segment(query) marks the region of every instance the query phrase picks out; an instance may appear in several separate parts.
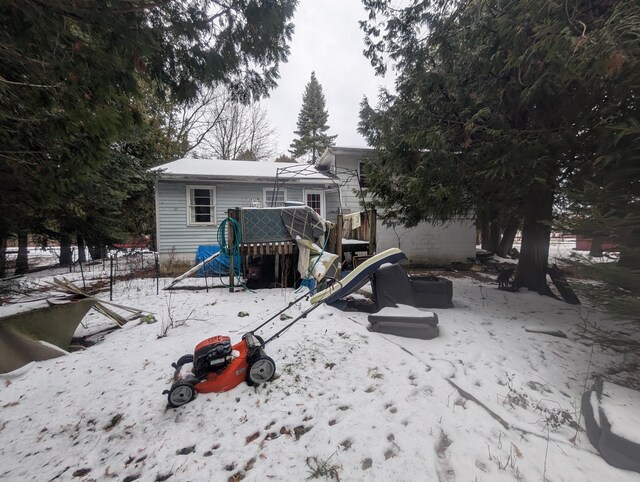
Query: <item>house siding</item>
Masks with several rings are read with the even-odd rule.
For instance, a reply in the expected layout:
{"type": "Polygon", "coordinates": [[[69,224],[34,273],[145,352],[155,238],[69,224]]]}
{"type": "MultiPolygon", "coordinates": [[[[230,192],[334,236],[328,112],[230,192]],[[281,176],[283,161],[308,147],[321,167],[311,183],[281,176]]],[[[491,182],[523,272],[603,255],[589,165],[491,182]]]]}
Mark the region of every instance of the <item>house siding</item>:
{"type": "MultiPolygon", "coordinates": [[[[400,248],[407,256],[410,263],[417,265],[442,265],[457,261],[464,261],[469,257],[475,257],[475,238],[476,230],[473,220],[453,221],[442,225],[423,222],[412,228],[386,226],[379,220],[376,227],[376,253],[393,247],[400,248]]],[[[342,200],[342,209],[344,213],[354,212],[362,209],[358,195],[360,190],[358,177],[354,177],[347,181],[350,175],[338,173],[339,177],[347,183],[341,188],[342,200]]],[[[332,165],[339,167],[358,171],[360,161],[365,160],[361,154],[349,153],[345,154],[333,154],[332,165]]],[[[327,193],[327,211],[329,220],[335,221],[340,206],[337,193],[327,193]]]]}
{"type": "MultiPolygon", "coordinates": [[[[357,176],[342,172],[338,172],[337,175],[340,179],[341,183],[345,183],[340,188],[340,192],[336,189],[328,190],[326,194],[327,214],[327,219],[332,222],[335,222],[338,214],[342,211],[343,214],[354,212],[361,210],[360,201],[358,195],[360,191],[359,180],[357,176]],[[342,198],[342,206],[340,206],[340,198],[342,198]]],[[[349,169],[358,172],[358,167],[360,160],[359,156],[337,155],[333,155],[333,165],[340,168],[349,169]]]]}
{"type": "Polygon", "coordinates": [[[459,261],[464,261],[470,257],[475,257],[475,223],[471,220],[461,220],[440,225],[423,222],[412,228],[384,226],[380,220],[377,225],[377,248],[378,252],[394,247],[399,248],[406,254],[410,263],[416,265],[441,265],[459,261]]]}
{"type": "MultiPolygon", "coordinates": [[[[183,262],[193,262],[198,246],[217,244],[217,231],[219,223],[227,217],[228,210],[237,207],[251,207],[253,201],[263,202],[263,188],[273,188],[273,183],[222,183],[199,181],[178,181],[158,180],[156,192],[157,226],[158,250],[161,264],[164,265],[172,259],[183,262]],[[215,186],[216,192],[216,225],[189,225],[187,207],[187,186],[215,186]]],[[[321,188],[320,186],[306,185],[286,185],[287,201],[303,201],[303,188],[321,188]]]]}

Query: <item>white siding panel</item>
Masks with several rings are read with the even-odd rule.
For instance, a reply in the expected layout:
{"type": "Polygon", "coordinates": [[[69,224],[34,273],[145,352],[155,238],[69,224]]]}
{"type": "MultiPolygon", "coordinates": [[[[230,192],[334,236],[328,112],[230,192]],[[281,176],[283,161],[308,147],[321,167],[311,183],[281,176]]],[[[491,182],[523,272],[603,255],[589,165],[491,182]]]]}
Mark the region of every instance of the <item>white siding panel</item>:
{"type": "Polygon", "coordinates": [[[462,220],[441,225],[436,225],[424,222],[412,228],[407,228],[399,226],[395,228],[384,226],[380,220],[377,225],[377,253],[393,247],[400,248],[407,255],[409,262],[415,264],[440,265],[458,261],[465,261],[469,257],[475,257],[475,223],[471,220],[462,220]]]}
{"type": "MultiPolygon", "coordinates": [[[[233,183],[158,181],[157,186],[157,227],[158,249],[161,256],[166,259],[169,253],[175,253],[176,258],[194,260],[198,245],[206,245],[217,244],[217,225],[196,226],[187,224],[187,195],[186,186],[216,186],[216,217],[218,224],[226,218],[228,210],[237,207],[251,207],[253,202],[263,202],[263,187],[273,187],[273,183],[233,183]]],[[[302,201],[302,188],[298,185],[286,185],[287,193],[287,199],[291,201],[302,201]]]]}

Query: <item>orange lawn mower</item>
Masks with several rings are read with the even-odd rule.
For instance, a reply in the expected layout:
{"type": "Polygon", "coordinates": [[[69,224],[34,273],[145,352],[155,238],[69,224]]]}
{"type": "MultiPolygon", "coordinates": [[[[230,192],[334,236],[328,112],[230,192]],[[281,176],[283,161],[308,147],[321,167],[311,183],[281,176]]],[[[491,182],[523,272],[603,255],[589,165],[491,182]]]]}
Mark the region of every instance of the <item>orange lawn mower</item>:
{"type": "Polygon", "coordinates": [[[232,389],[244,382],[251,386],[258,385],[271,380],[275,374],[276,368],[274,360],[266,354],[264,349],[267,344],[281,336],[288,329],[324,303],[314,304],[266,341],[254,333],[269,323],[299,301],[309,296],[312,292],[307,292],[253,330],[244,334],[241,341],[232,346],[229,336],[215,336],[204,340],[195,347],[194,354],[187,354],[171,365],[175,370],[174,382],[169,390],[162,392],[168,396],[168,407],[176,408],[192,401],[198,393],[224,392],[232,389]],[[183,365],[193,364],[192,370],[183,376],[181,372],[183,365]]]}
{"type": "Polygon", "coordinates": [[[205,340],[197,345],[193,354],[184,355],[172,365],[175,369],[174,382],[170,389],[162,393],[168,395],[168,406],[175,408],[192,401],[198,393],[225,392],[245,382],[249,385],[257,385],[271,380],[275,374],[276,366],[272,358],[266,355],[264,348],[269,343],[280,336],[298,321],[323,304],[330,304],[355,291],[364,285],[378,268],[389,263],[396,263],[407,258],[398,248],[390,248],[366,261],[341,280],[337,280],[326,275],[323,279],[334,283],[327,288],[319,291],[319,285],[294,301],[253,330],[243,335],[242,340],[232,346],[229,336],[216,336],[205,340]],[[303,299],[311,295],[313,291],[317,293],[311,297],[311,306],[270,338],[265,341],[254,333],[303,299]],[[181,373],[182,366],[193,363],[192,371],[183,377],[181,373]]]}

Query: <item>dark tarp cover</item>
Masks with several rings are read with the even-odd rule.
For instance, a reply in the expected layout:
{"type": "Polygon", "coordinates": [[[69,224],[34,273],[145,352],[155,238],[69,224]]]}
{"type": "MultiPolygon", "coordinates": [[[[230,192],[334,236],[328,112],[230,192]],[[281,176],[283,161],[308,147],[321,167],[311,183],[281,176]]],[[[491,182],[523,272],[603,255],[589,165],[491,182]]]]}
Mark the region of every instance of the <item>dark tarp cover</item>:
{"type": "MultiPolygon", "coordinates": [[[[206,273],[207,277],[226,275],[229,275],[230,257],[223,253],[215,259],[208,263],[203,267],[198,270],[196,275],[199,277],[204,277],[206,273]]],[[[200,245],[196,254],[195,264],[200,263],[214,254],[220,251],[220,245],[200,245]]],[[[240,256],[235,256],[234,266],[239,267],[241,266],[241,260],[240,256]]]]}

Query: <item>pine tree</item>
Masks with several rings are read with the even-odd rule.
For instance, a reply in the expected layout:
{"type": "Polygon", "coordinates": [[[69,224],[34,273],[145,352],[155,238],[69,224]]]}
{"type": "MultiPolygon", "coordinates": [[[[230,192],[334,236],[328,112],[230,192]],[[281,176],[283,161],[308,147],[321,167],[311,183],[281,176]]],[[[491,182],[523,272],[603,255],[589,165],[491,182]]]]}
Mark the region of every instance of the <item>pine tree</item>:
{"type": "MultiPolygon", "coordinates": [[[[398,11],[383,0],[366,0],[369,19],[361,24],[366,33],[367,55],[379,72],[384,72],[386,59],[393,59],[397,69],[396,94],[382,93],[378,109],[362,104],[360,130],[378,153],[370,167],[369,190],[379,207],[408,226],[423,220],[445,221],[470,212],[486,210],[489,223],[500,219],[490,212],[498,205],[513,208],[500,214],[522,217],[522,247],[514,285],[549,294],[546,275],[551,227],[555,220],[554,204],[589,177],[597,180],[597,194],[611,189],[602,184],[614,164],[622,169],[617,180],[636,179],[630,165],[616,159],[628,159],[623,135],[634,128],[640,107],[635,90],[639,80],[637,35],[640,30],[640,7],[635,0],[621,0],[617,2],[581,0],[573,3],[500,0],[496,2],[460,2],[452,5],[445,1],[416,2],[398,11]]],[[[631,215],[630,206],[622,204],[620,215],[639,230],[635,231],[626,224],[622,236],[632,248],[640,230],[631,215]]],[[[633,253],[628,249],[627,265],[634,266],[633,253]]],[[[625,189],[633,200],[633,187],[627,183],[625,189]]]]}
{"type": "Polygon", "coordinates": [[[301,110],[298,116],[297,125],[297,130],[293,132],[299,137],[292,142],[290,152],[295,158],[311,153],[311,163],[314,164],[321,153],[328,147],[334,145],[334,140],[338,135],[329,135],[325,132],[330,128],[327,124],[328,116],[325,99],[320,83],[316,79],[315,72],[312,72],[310,82],[306,85],[301,110]]]}
{"type": "MultiPolygon", "coordinates": [[[[237,100],[246,101],[264,96],[277,82],[279,64],[287,58],[294,24],[290,23],[297,1],[260,2],[237,0],[170,0],[158,2],[143,2],[124,0],[89,2],[7,0],[0,3],[0,65],[0,179],[0,209],[4,214],[0,219],[0,258],[4,240],[20,233],[52,235],[52,220],[58,216],[56,229],[77,226],[77,213],[70,212],[77,189],[89,179],[100,179],[102,170],[107,169],[113,147],[134,136],[141,122],[134,103],[150,96],[174,103],[193,103],[204,86],[226,85],[237,100]]],[[[123,189],[129,189],[130,183],[122,183],[123,189]]]]}

